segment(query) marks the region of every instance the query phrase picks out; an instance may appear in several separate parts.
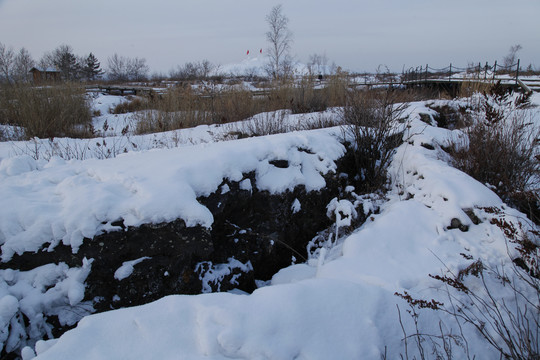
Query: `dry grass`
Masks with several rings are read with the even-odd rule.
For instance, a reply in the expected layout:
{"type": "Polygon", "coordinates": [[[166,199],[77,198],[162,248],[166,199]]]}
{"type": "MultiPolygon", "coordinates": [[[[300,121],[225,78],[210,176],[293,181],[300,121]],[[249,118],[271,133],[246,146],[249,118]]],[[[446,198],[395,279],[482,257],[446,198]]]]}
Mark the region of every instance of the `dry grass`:
{"type": "Polygon", "coordinates": [[[205,124],[227,123],[239,121],[249,118],[256,114],[281,110],[290,110],[294,113],[306,113],[326,110],[330,106],[337,106],[342,105],[347,91],[344,80],[335,78],[324,89],[315,89],[312,81],[304,80],[297,84],[290,82],[269,89],[262,94],[256,95],[251,91],[238,86],[226,86],[214,84],[210,82],[196,90],[189,87],[173,88],[163,95],[148,97],[143,100],[135,100],[135,104],[124,103],[119,105],[114,109],[113,113],[121,113],[136,111],[135,118],[138,124],[136,132],[140,134],[171,130],[205,124]]]}
{"type": "Polygon", "coordinates": [[[488,81],[482,82],[472,80],[470,81],[463,81],[458,91],[457,98],[470,98],[473,94],[478,93],[482,94],[490,91],[494,84],[488,81]]]}
{"type": "Polygon", "coordinates": [[[25,84],[21,84],[3,87],[0,99],[0,107],[3,111],[0,121],[5,124],[19,126],[24,128],[25,138],[82,137],[87,137],[93,134],[91,122],[92,118],[89,104],[87,100],[84,88],[73,84],[65,84],[42,87],[36,87],[25,84]]]}

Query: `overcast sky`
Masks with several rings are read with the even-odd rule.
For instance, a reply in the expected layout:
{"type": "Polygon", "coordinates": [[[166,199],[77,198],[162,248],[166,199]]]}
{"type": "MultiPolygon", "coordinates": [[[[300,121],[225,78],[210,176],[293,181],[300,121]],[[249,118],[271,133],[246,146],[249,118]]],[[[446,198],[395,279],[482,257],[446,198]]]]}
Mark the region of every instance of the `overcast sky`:
{"type": "Polygon", "coordinates": [[[273,6],[281,3],[294,38],[291,54],[300,62],[307,62],[310,54],[326,54],[330,60],[349,70],[362,71],[374,71],[380,63],[395,71],[428,63],[432,67],[445,67],[451,62],[456,66],[465,66],[471,62],[500,61],[512,45],[521,44],[523,48],[518,55],[525,66],[531,63],[540,70],[540,0],[331,0],[160,0],[0,0],[0,42],[15,49],[26,47],[36,60],[62,43],[71,45],[77,55],[86,55],[92,51],[106,68],[108,56],[117,53],[123,56],[145,58],[152,71],[167,73],[170,69],[186,62],[207,59],[216,64],[238,63],[245,59],[248,48],[252,53],[268,46],[265,37],[267,29],[265,17],[273,6]]]}

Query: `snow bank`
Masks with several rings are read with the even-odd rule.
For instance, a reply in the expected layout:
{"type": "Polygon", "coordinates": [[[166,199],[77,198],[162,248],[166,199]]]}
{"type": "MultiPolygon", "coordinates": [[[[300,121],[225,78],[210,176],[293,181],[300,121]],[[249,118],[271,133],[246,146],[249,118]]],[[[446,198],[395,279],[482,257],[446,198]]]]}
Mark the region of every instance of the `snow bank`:
{"type": "Polygon", "coordinates": [[[49,251],[61,242],[72,247],[75,253],[85,238],[90,238],[103,231],[115,230],[111,223],[122,218],[126,226],[138,226],[145,223],[167,222],[181,217],[188,226],[212,226],[213,218],[209,210],[197,201],[197,197],[211,195],[226,178],[232,181],[246,181],[242,175],[254,171],[256,175],[256,183],[248,185],[274,193],[290,190],[299,185],[304,185],[308,191],[319,189],[326,185],[322,175],[335,170],[335,162],[344,152],[344,147],[339,143],[336,129],[334,134],[328,131],[303,132],[226,142],[199,145],[181,148],[130,153],[106,160],[66,161],[59,160],[42,165],[27,156],[5,159],[0,162],[0,196],[7,205],[0,209],[0,243],[2,247],[2,260],[7,261],[15,252],[36,251],[46,243],[50,243],[49,251]],[[271,160],[285,160],[290,165],[286,168],[277,168],[271,164],[271,160]]]}
{"type": "Polygon", "coordinates": [[[145,359],[224,359],[229,358],[252,359],[341,359],[378,358],[387,332],[398,337],[398,331],[396,327],[381,332],[379,315],[395,301],[392,294],[380,289],[359,286],[346,282],[322,280],[309,280],[301,283],[268,287],[259,289],[249,296],[218,293],[196,296],[170,296],[148,305],[101,314],[86,318],[79,323],[76,331],[66,333],[57,344],[36,358],[41,360],[62,358],[101,359],[138,358],[145,359]]]}

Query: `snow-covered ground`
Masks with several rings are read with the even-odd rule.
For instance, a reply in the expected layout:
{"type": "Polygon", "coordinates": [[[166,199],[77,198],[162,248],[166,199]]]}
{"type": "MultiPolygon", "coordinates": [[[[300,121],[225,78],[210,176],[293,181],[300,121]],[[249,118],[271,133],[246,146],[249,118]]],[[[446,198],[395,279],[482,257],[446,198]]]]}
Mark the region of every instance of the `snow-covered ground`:
{"type": "MultiPolygon", "coordinates": [[[[510,222],[527,224],[522,214],[506,206],[489,188],[450,166],[448,155],[441,149],[463,133],[432,126],[421,120],[420,114],[434,114],[423,102],[409,104],[404,143],[397,149],[389,170],[391,189],[384,200],[379,200],[380,211],[350,235],[326,244],[316,259],[282,269],[269,284],[249,294],[223,293],[169,296],[153,303],[84,317],[74,329],[55,340],[41,341],[23,350],[24,359],[93,359],[364,359],[397,358],[401,355],[420,356],[412,336],[406,348],[405,335],[415,334],[414,318],[408,315],[408,303],[394,294],[407,292],[417,298],[447,302],[445,284],[428,276],[456,274],[480,259],[486,267],[508,269],[515,250],[491,219],[498,216],[510,222]],[[450,226],[455,219],[469,230],[465,231],[450,226]],[[473,224],[471,212],[482,222],[473,224]],[[497,208],[502,213],[493,215],[490,208],[497,208]]],[[[3,261],[20,251],[35,251],[48,242],[51,250],[61,241],[76,250],[83,239],[113,228],[111,223],[122,217],[130,225],[184,218],[188,224],[212,225],[212,214],[195,197],[216,191],[224,178],[241,181],[243,172],[256,171],[258,188],[279,192],[303,183],[309,189],[318,189],[325,185],[321,174],[335,170],[335,160],[345,152],[340,140],[343,135],[340,127],[237,140],[227,140],[228,129],[223,126],[206,126],[174,132],[175,136],[187,140],[179,144],[159,147],[144,144],[167,143],[173,134],[167,133],[128,138],[139,142],[111,160],[89,155],[84,160],[18,153],[16,149],[35,148],[37,141],[0,144],[0,197],[7,206],[0,207],[0,239],[3,261]],[[275,168],[268,162],[277,159],[290,161],[287,169],[275,168]]],[[[38,324],[45,308],[79,304],[91,259],[80,268],[70,269],[62,265],[33,273],[0,269],[0,341],[10,346],[5,330],[20,310],[35,306],[31,320],[38,324]],[[53,289],[51,278],[62,279],[53,289]]],[[[422,309],[417,321],[423,334],[462,334],[471,355],[480,360],[499,357],[470,325],[457,326],[456,319],[444,312],[422,309]]],[[[96,120],[115,128],[123,126],[125,118],[106,114],[105,110],[120,98],[99,99],[103,116],[96,120]]],[[[495,295],[512,305],[515,293],[499,285],[495,295]]],[[[347,203],[335,198],[328,211],[347,210],[347,203]]],[[[103,140],[66,140],[61,141],[85,144],[90,149],[103,140]]],[[[454,358],[465,358],[466,352],[462,347],[454,345],[454,358]]],[[[539,111],[535,107],[530,111],[533,121],[540,123],[539,111]]],[[[108,143],[125,137],[110,133],[105,139],[108,143]]],[[[129,263],[117,276],[129,276],[129,263]]],[[[532,104],[540,105],[540,97],[536,94],[532,104]]],[[[291,115],[286,118],[293,123],[301,121],[291,115]]],[[[357,195],[358,201],[369,207],[365,199],[357,195]]],[[[426,341],[425,346],[430,352],[432,344],[426,341]]]]}

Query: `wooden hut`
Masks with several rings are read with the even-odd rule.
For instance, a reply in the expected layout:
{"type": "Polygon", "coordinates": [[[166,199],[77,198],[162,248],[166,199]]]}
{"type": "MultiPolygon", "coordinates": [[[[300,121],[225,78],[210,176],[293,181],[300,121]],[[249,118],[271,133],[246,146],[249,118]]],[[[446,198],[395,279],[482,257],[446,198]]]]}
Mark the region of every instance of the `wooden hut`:
{"type": "Polygon", "coordinates": [[[47,68],[45,69],[37,67],[33,67],[29,72],[32,73],[33,77],[33,82],[36,83],[40,83],[47,82],[56,81],[60,80],[61,76],[61,75],[60,71],[54,68],[47,68]]]}

